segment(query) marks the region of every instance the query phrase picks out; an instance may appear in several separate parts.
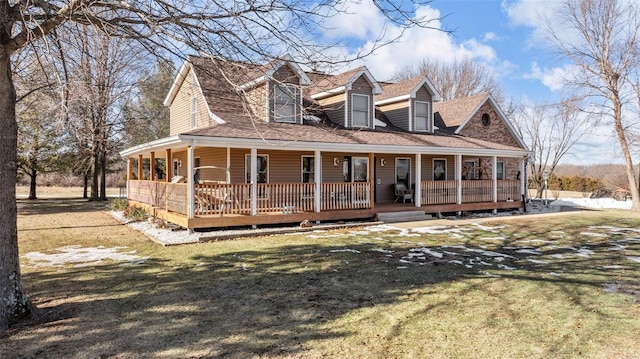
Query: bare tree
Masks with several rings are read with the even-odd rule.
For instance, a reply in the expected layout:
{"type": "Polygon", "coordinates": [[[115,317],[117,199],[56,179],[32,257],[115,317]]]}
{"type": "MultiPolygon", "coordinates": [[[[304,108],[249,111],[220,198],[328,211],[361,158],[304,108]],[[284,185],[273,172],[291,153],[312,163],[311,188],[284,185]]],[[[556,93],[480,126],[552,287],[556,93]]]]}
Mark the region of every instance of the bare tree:
{"type": "Polygon", "coordinates": [[[537,192],[536,197],[541,198],[544,188],[543,172],[547,171],[549,175],[553,173],[560,160],[567,154],[581,137],[588,132],[590,128],[589,123],[594,119],[582,113],[576,106],[576,100],[566,100],[559,103],[551,104],[543,103],[532,106],[521,104],[515,114],[514,119],[514,124],[520,135],[528,145],[532,153],[532,157],[529,163],[530,169],[529,178],[536,186],[537,192]]]}
{"type": "Polygon", "coordinates": [[[629,125],[638,118],[629,118],[625,113],[625,108],[628,104],[627,97],[633,92],[629,85],[639,65],[638,60],[639,33],[640,29],[639,8],[637,2],[622,0],[563,0],[558,13],[559,19],[547,19],[545,23],[550,39],[560,56],[568,60],[575,68],[565,76],[565,83],[583,95],[585,100],[584,108],[595,115],[609,119],[618,139],[626,167],[626,174],[632,199],[632,210],[640,210],[640,196],[629,145],[629,125]]]}
{"type": "MultiPolygon", "coordinates": [[[[334,63],[341,60],[329,55],[337,52],[329,51],[335,44],[320,43],[327,17],[336,16],[344,7],[344,1],[310,2],[292,0],[215,2],[182,0],[118,1],[78,0],[55,1],[0,1],[0,129],[0,211],[3,215],[0,226],[0,331],[21,317],[28,314],[31,308],[22,288],[18,255],[15,193],[16,173],[17,125],[15,116],[16,94],[12,76],[12,56],[55,31],[65,22],[92,24],[111,36],[136,38],[144,48],[151,52],[184,56],[185,50],[192,49],[221,59],[242,60],[251,62],[268,60],[280,57],[286,52],[302,64],[334,63]]],[[[415,7],[386,0],[374,2],[383,16],[402,32],[414,26],[429,27],[430,19],[416,16],[415,7]]],[[[385,31],[381,30],[379,38],[362,53],[358,53],[350,59],[365,56],[397,38],[384,38],[385,31]]],[[[429,2],[414,0],[414,6],[429,2]]]]}
{"type": "Polygon", "coordinates": [[[402,80],[412,78],[418,76],[426,76],[431,81],[442,96],[444,100],[449,100],[457,98],[470,96],[485,92],[491,93],[498,103],[502,105],[505,99],[504,92],[491,71],[488,67],[481,63],[475,62],[469,57],[461,59],[456,59],[450,62],[425,58],[415,66],[409,66],[395,74],[394,80],[402,80]]]}
{"type": "Polygon", "coordinates": [[[125,104],[122,110],[125,117],[124,128],[124,141],[127,147],[137,144],[149,142],[169,135],[169,110],[163,103],[166,96],[173,82],[175,75],[175,71],[172,65],[165,61],[159,61],[154,68],[146,71],[136,85],[136,96],[131,97],[125,104]]]}

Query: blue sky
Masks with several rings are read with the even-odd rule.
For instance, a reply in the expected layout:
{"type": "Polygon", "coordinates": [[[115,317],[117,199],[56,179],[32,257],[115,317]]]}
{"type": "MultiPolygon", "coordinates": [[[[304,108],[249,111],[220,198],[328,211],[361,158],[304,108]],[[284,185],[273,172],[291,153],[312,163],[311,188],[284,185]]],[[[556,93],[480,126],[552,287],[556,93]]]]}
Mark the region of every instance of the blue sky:
{"type": "MultiPolygon", "coordinates": [[[[433,0],[430,4],[416,8],[416,14],[442,19],[431,24],[438,29],[453,30],[451,34],[430,29],[411,29],[404,34],[401,41],[378,50],[363,62],[378,80],[388,80],[396,72],[409,65],[414,65],[426,57],[446,61],[464,57],[470,57],[490,68],[505,91],[507,98],[532,103],[554,100],[560,97],[563,90],[560,77],[563,72],[570,71],[568,65],[555,57],[549,49],[540,18],[544,16],[553,16],[557,1],[553,0],[433,0]]],[[[375,7],[368,0],[354,1],[346,13],[331,19],[327,36],[335,39],[347,37],[354,40],[363,48],[385,28],[387,36],[394,36],[399,30],[386,23],[375,7]]],[[[570,153],[562,162],[583,165],[598,163],[623,162],[610,128],[603,127],[591,134],[583,137],[570,153]]]]}

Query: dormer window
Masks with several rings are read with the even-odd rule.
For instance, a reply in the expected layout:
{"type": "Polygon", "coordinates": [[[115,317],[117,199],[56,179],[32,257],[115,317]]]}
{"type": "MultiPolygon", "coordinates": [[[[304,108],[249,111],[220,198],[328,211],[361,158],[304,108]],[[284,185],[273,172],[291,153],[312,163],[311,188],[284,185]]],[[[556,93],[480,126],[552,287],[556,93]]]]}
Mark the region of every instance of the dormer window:
{"type": "Polygon", "coordinates": [[[191,97],[190,108],[190,122],[191,128],[196,128],[197,126],[198,117],[197,110],[197,99],[195,96],[191,97]]]}
{"type": "Polygon", "coordinates": [[[275,122],[283,122],[296,123],[296,107],[297,89],[295,86],[291,86],[280,84],[276,84],[274,87],[274,108],[273,112],[275,122]]]}
{"type": "Polygon", "coordinates": [[[429,102],[415,101],[415,131],[429,131],[429,102]]]}
{"type": "Polygon", "coordinates": [[[365,95],[357,94],[352,94],[352,127],[368,127],[369,111],[369,96],[365,95]]]}

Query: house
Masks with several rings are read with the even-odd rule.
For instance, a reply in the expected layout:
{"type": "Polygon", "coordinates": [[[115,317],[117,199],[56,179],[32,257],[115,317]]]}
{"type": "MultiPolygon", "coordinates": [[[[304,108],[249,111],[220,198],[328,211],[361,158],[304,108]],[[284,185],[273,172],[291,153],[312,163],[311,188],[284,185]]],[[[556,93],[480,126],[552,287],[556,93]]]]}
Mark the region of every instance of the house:
{"type": "Polygon", "coordinates": [[[365,66],[334,75],[306,71],[286,57],[260,66],[212,58],[191,56],[182,66],[165,100],[170,110],[170,136],[121,151],[128,162],[128,198],[131,205],[144,206],[156,216],[190,229],[300,222],[370,218],[381,212],[419,210],[427,213],[520,208],[525,188],[524,167],[529,151],[491,95],[485,94],[445,102],[428,79],[420,77],[396,83],[380,83],[365,66]],[[156,167],[163,167],[160,177],[156,167]]]}

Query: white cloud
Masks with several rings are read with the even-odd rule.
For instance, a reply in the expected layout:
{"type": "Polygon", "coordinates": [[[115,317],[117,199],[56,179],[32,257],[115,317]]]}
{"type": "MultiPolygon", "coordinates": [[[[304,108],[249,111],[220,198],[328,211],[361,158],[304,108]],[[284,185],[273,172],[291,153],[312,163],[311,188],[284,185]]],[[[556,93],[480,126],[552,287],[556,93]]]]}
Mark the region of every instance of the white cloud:
{"type": "MultiPolygon", "coordinates": [[[[344,36],[361,39],[374,38],[380,33],[380,29],[384,29],[384,40],[389,41],[401,35],[397,41],[376,50],[372,55],[359,62],[366,65],[378,80],[388,80],[397,72],[409,66],[413,66],[425,58],[442,61],[448,61],[469,57],[485,64],[498,75],[504,75],[506,70],[512,70],[515,66],[507,61],[500,60],[493,47],[474,38],[456,42],[450,34],[442,30],[442,24],[438,19],[441,15],[438,9],[427,6],[417,6],[416,11],[416,17],[435,19],[429,24],[432,28],[413,27],[402,32],[400,28],[390,25],[379,12],[373,5],[361,4],[362,8],[358,7],[358,14],[343,14],[330,23],[331,31],[329,36],[344,36]]],[[[359,51],[366,52],[376,45],[372,39],[351,52],[359,51]]],[[[487,36],[491,39],[496,39],[496,34],[487,36]]]]}
{"type": "Polygon", "coordinates": [[[513,1],[508,1],[504,0],[502,4],[502,9],[507,15],[511,24],[515,26],[525,26],[533,29],[529,42],[534,43],[540,43],[544,42],[547,36],[544,24],[544,19],[553,19],[557,15],[560,2],[556,1],[525,0],[513,1]]]}
{"type": "Polygon", "coordinates": [[[541,68],[535,61],[531,65],[531,72],[522,76],[525,79],[529,79],[538,80],[551,90],[554,91],[560,91],[563,89],[564,81],[569,70],[569,66],[562,67],[548,68],[541,68]]]}
{"type": "Polygon", "coordinates": [[[383,15],[375,5],[373,1],[355,1],[345,1],[338,14],[329,17],[326,22],[326,28],[329,30],[324,34],[330,38],[354,38],[364,40],[374,37],[378,37],[385,28],[385,19],[383,15]]]}

